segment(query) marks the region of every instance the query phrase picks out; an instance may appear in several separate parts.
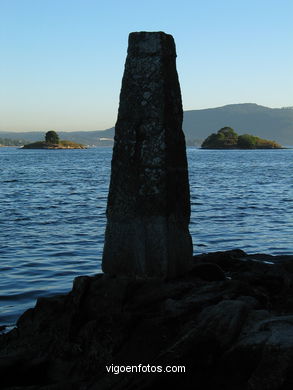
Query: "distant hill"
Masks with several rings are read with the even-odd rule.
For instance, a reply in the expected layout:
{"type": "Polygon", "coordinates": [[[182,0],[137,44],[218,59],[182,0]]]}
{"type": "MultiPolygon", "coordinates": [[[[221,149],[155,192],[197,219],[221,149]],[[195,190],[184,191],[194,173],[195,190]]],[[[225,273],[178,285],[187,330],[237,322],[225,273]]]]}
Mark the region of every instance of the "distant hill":
{"type": "MultiPolygon", "coordinates": [[[[200,145],[205,138],[220,128],[228,126],[236,129],[240,133],[249,133],[262,138],[274,140],[283,145],[293,145],[293,107],[281,108],[271,108],[249,103],[243,104],[233,104],[215,108],[185,111],[184,114],[183,128],[185,133],[187,144],[193,144],[200,145]]],[[[114,127],[106,130],[67,132],[58,132],[61,138],[88,145],[110,145],[113,143],[109,139],[113,138],[114,134],[114,127]]],[[[0,132],[0,137],[5,138],[13,138],[22,139],[31,142],[36,141],[43,137],[45,132],[23,132],[19,133],[5,132],[0,132]]]]}
{"type": "Polygon", "coordinates": [[[0,136],[0,146],[20,146],[25,144],[26,142],[27,141],[19,139],[11,138],[1,138],[0,136]]]}
{"type": "Polygon", "coordinates": [[[198,110],[185,111],[183,127],[187,140],[198,139],[204,140],[210,134],[217,131],[220,128],[227,126],[234,128],[240,133],[249,133],[259,137],[274,140],[283,145],[293,145],[293,107],[277,109],[269,108],[255,104],[234,104],[217,108],[198,110]]]}

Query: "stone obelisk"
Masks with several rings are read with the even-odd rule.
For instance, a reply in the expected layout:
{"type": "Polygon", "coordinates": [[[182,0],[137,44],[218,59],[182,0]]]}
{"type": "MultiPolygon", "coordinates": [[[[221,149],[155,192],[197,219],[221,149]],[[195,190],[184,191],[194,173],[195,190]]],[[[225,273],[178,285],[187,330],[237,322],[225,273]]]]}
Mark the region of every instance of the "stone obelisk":
{"type": "Polygon", "coordinates": [[[122,83],[118,116],[116,124],[107,212],[107,220],[102,267],[106,274],[121,276],[135,276],[161,278],[173,278],[183,273],[188,269],[192,256],[192,242],[188,227],[190,216],[190,199],[185,140],[182,128],[183,113],[180,88],[176,67],[176,51],[173,36],[161,32],[134,32],[129,35],[128,53],[122,83]]]}

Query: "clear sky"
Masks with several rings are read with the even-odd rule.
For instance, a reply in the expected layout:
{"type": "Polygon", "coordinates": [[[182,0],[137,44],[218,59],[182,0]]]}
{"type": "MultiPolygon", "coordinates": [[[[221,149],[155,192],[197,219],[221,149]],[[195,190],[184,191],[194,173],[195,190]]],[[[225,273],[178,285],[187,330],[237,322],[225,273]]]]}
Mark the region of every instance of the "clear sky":
{"type": "Polygon", "coordinates": [[[101,130],[114,126],[116,119],[120,88],[127,48],[128,34],[133,31],[163,31],[174,35],[177,49],[177,66],[185,110],[207,108],[237,103],[255,103],[270,107],[293,106],[293,100],[293,0],[89,0],[0,0],[0,131],[93,130],[101,130]]]}

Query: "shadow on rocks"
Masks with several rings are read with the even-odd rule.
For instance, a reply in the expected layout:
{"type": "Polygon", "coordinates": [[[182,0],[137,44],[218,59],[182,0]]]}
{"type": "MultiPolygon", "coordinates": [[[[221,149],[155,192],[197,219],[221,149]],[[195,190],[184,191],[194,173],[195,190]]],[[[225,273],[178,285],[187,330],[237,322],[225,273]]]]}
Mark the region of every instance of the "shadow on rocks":
{"type": "Polygon", "coordinates": [[[71,293],[65,295],[39,299],[35,307],[25,312],[18,320],[17,327],[8,333],[0,336],[0,363],[1,385],[3,389],[66,389],[105,390],[152,389],[156,386],[180,387],[186,389],[259,390],[288,390],[292,388],[293,356],[293,341],[292,299],[293,274],[292,257],[274,257],[263,255],[249,255],[239,250],[194,256],[194,265],[189,272],[177,279],[165,281],[145,279],[109,277],[103,274],[75,278],[71,293]],[[106,366],[115,365],[185,366],[185,373],[130,373],[117,375],[106,371],[106,366]]]}

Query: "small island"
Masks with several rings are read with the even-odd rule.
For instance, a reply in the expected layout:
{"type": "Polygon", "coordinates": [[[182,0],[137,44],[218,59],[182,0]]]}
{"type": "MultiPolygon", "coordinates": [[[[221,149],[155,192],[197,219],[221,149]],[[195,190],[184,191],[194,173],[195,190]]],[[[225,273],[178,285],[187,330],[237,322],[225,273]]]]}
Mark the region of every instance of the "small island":
{"type": "Polygon", "coordinates": [[[55,131],[51,130],[46,133],[45,137],[45,141],[38,141],[33,143],[27,144],[22,147],[24,149],[84,149],[88,148],[85,145],[66,140],[60,140],[58,135],[55,131]]]}
{"type": "Polygon", "coordinates": [[[213,133],[204,140],[200,148],[207,149],[282,149],[283,147],[275,141],[266,140],[253,135],[247,134],[239,135],[230,127],[225,127],[220,129],[217,133],[213,133]]]}

